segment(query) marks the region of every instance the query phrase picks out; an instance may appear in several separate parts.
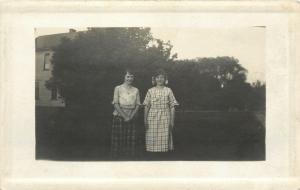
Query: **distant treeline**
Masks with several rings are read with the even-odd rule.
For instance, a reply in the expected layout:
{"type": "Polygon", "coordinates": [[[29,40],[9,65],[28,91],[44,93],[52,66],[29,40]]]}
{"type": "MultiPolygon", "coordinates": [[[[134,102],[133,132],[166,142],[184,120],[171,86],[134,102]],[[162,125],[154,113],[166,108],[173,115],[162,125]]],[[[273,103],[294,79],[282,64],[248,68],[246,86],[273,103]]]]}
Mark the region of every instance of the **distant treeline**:
{"type": "Polygon", "coordinates": [[[202,58],[182,60],[178,60],[176,54],[171,54],[172,46],[170,42],[163,42],[162,40],[153,38],[150,28],[90,28],[85,32],[79,33],[78,37],[72,40],[64,38],[59,46],[54,49],[54,53],[52,61],[54,65],[53,76],[45,85],[49,88],[57,88],[65,101],[68,108],[94,110],[97,112],[109,112],[113,109],[111,104],[114,87],[122,83],[125,69],[130,67],[135,73],[135,81],[134,85],[140,89],[141,99],[143,100],[147,90],[152,86],[151,79],[153,72],[159,68],[163,68],[168,72],[169,84],[180,104],[178,109],[187,110],[211,110],[228,111],[241,110],[256,111],[265,109],[265,84],[258,81],[252,84],[246,83],[247,75],[247,70],[241,66],[237,58],[229,57],[202,58]]]}
{"type": "Polygon", "coordinates": [[[172,83],[170,85],[176,93],[178,99],[182,104],[182,109],[203,110],[226,110],[230,111],[239,110],[265,110],[265,85],[258,81],[252,84],[246,82],[247,74],[247,70],[240,65],[237,59],[230,57],[218,57],[216,58],[202,58],[194,60],[186,60],[176,61],[171,67],[171,75],[170,75],[172,83]]]}

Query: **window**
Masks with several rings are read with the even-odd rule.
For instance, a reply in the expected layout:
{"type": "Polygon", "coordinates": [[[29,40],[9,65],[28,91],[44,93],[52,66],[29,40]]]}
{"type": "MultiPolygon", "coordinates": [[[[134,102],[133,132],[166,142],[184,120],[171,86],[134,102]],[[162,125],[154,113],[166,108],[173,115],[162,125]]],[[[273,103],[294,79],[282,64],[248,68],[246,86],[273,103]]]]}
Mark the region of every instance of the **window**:
{"type": "Polygon", "coordinates": [[[53,87],[51,91],[51,100],[57,100],[58,92],[56,87],[53,87]]]}
{"type": "Polygon", "coordinates": [[[46,53],[44,56],[44,69],[45,71],[50,70],[51,64],[51,60],[50,53],[46,53]]]}
{"type": "Polygon", "coordinates": [[[39,100],[39,83],[37,80],[35,83],[35,100],[39,100]]]}

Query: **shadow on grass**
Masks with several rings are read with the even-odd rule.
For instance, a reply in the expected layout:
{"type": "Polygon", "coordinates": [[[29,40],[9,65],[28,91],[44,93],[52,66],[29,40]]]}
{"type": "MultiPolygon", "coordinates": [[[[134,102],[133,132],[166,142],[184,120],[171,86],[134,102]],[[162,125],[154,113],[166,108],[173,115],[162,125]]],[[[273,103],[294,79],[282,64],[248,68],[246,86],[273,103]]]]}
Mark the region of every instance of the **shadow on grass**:
{"type": "MultiPolygon", "coordinates": [[[[153,160],[160,160],[205,161],[246,161],[265,160],[265,131],[264,120],[261,113],[258,118],[256,113],[252,112],[187,112],[189,113],[178,112],[176,115],[176,124],[174,134],[174,139],[175,151],[164,157],[149,158],[145,152],[143,119],[139,116],[138,127],[138,154],[134,160],[138,161],[153,160]]],[[[36,159],[57,160],[82,161],[112,161],[109,156],[110,139],[111,129],[111,115],[90,115],[85,112],[79,113],[67,111],[63,108],[52,108],[36,107],[36,159]]]]}

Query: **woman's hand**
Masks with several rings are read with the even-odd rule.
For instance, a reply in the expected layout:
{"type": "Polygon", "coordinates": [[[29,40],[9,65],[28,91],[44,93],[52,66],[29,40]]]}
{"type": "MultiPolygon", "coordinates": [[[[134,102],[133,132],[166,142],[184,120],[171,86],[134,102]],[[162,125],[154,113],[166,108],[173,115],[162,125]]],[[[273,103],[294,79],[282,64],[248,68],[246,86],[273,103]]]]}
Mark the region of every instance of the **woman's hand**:
{"type": "Polygon", "coordinates": [[[174,128],[174,121],[170,121],[170,125],[169,123],[170,129],[172,129],[174,128]]]}
{"type": "Polygon", "coordinates": [[[150,106],[146,105],[144,109],[144,120],[145,130],[147,130],[149,128],[147,119],[148,117],[148,113],[150,109],[150,106]]]}
{"type": "Polygon", "coordinates": [[[122,116],[125,122],[131,121],[130,120],[130,116],[129,116],[125,114],[122,115],[122,116]]]}
{"type": "Polygon", "coordinates": [[[130,119],[128,115],[121,109],[119,104],[115,103],[114,106],[117,111],[121,116],[124,120],[126,122],[128,122],[130,119]]]}
{"type": "Polygon", "coordinates": [[[137,112],[134,113],[134,111],[130,116],[130,120],[132,120],[136,119],[137,115],[137,112]]]}
{"type": "Polygon", "coordinates": [[[130,121],[136,119],[136,118],[138,114],[138,112],[139,106],[137,105],[133,111],[132,111],[130,115],[129,113],[128,120],[126,121],[130,121]]]}
{"type": "Polygon", "coordinates": [[[137,112],[132,112],[128,117],[128,121],[134,120],[136,118],[137,114],[137,112]]]}
{"type": "Polygon", "coordinates": [[[127,116],[125,116],[124,119],[125,122],[127,122],[131,120],[131,118],[127,116]]]}
{"type": "Polygon", "coordinates": [[[174,127],[175,115],[175,109],[173,106],[170,110],[170,122],[169,126],[171,131],[172,131],[174,127]]]}

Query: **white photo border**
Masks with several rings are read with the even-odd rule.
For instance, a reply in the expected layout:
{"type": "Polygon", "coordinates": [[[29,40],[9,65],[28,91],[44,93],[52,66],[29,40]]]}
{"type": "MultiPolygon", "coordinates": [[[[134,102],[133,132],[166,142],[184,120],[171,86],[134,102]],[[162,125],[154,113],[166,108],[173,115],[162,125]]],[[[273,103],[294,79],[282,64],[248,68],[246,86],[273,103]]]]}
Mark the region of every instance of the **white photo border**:
{"type": "Polygon", "coordinates": [[[300,185],[300,114],[299,94],[300,90],[299,64],[300,58],[300,21],[300,5],[294,1],[153,1],[129,1],[125,2],[111,1],[25,1],[15,2],[0,2],[0,40],[1,106],[0,120],[1,124],[1,168],[0,188],[7,190],[72,188],[73,189],[130,189],[134,188],[139,189],[201,189],[283,189],[300,190],[300,185]],[[39,161],[35,160],[35,103],[34,95],[35,73],[35,62],[34,29],[41,27],[109,27],[112,26],[187,27],[210,28],[266,26],[266,83],[267,89],[266,102],[267,106],[266,117],[266,161],[241,161],[235,162],[197,161],[189,162],[185,161],[165,162],[73,162],[39,161]]]}

